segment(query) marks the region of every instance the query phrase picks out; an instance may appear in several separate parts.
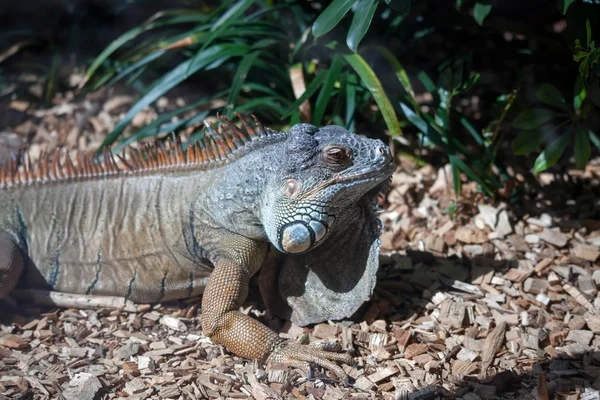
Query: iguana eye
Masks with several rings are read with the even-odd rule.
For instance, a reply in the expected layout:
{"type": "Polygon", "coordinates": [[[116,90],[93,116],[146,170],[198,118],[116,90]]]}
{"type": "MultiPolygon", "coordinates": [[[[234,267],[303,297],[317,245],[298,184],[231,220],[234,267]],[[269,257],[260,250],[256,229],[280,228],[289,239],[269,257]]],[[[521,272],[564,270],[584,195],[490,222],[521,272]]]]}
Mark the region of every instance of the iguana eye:
{"type": "Polygon", "coordinates": [[[346,164],[349,160],[349,153],[348,149],[341,147],[333,146],[324,149],[323,153],[323,157],[325,162],[331,165],[341,165],[346,164]]]}
{"type": "Polygon", "coordinates": [[[291,178],[289,179],[288,179],[284,187],[284,195],[288,197],[295,197],[300,190],[301,186],[301,183],[295,179],[291,178]]]}

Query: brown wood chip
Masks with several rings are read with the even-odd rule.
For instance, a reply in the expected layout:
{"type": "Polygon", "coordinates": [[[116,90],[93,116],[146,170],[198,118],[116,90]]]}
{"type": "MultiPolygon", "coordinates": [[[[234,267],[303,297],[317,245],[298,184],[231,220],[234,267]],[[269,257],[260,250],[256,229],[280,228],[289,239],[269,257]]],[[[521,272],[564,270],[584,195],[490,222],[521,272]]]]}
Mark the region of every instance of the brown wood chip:
{"type": "Polygon", "coordinates": [[[496,352],[498,351],[504,342],[505,338],[505,334],[507,327],[507,323],[504,321],[502,321],[489,333],[485,340],[484,345],[482,357],[482,367],[481,365],[482,374],[485,374],[487,369],[492,363],[494,360],[496,352]]]}

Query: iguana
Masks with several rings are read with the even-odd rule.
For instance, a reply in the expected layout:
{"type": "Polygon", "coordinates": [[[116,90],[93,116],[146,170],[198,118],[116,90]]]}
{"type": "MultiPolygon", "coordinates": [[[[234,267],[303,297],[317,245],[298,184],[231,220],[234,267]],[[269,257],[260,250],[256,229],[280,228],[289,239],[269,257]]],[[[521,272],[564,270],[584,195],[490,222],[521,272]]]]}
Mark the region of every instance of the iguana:
{"type": "Polygon", "coordinates": [[[257,119],[253,124],[242,118],[240,127],[221,116],[217,127],[207,122],[201,140],[185,143],[179,138],[128,151],[117,158],[106,150],[101,161],[98,155],[78,153],[76,163],[60,149],[41,156],[35,164],[26,156],[11,159],[0,171],[0,300],[16,287],[41,288],[68,293],[121,296],[139,303],[151,303],[202,295],[202,331],[214,342],[220,344],[241,357],[305,368],[312,362],[333,371],[340,379],[347,376],[337,362],[352,363],[350,355],[286,341],[258,321],[238,311],[247,296],[250,277],[260,269],[271,245],[270,266],[260,278],[260,289],[269,307],[300,325],[351,316],[373,291],[378,262],[380,223],[376,216],[377,198],[387,188],[395,163],[388,147],[380,141],[362,137],[337,126],[316,127],[308,124],[293,125],[286,133],[264,128],[257,119]]]}

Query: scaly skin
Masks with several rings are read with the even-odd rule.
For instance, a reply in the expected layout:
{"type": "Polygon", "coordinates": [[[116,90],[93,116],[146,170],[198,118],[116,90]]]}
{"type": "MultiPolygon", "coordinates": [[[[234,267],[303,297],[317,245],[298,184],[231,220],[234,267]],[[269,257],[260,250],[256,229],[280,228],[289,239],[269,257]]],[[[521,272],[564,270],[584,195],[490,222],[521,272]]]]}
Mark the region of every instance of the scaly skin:
{"type": "Polygon", "coordinates": [[[303,324],[331,318],[343,318],[354,312],[373,290],[378,250],[378,226],[374,211],[376,196],[385,188],[395,165],[388,150],[381,142],[363,138],[337,127],[316,128],[302,123],[285,132],[272,132],[239,137],[246,144],[220,144],[213,148],[213,157],[220,152],[225,161],[210,161],[207,165],[151,168],[138,166],[134,172],[119,171],[107,176],[64,179],[43,183],[30,179],[26,184],[0,178],[0,300],[17,285],[78,294],[123,296],[136,302],[145,303],[190,297],[203,293],[201,321],[205,335],[242,357],[306,368],[310,361],[332,370],[342,379],[347,375],[335,362],[352,363],[352,357],[324,349],[287,342],[256,320],[237,311],[246,299],[249,279],[262,267],[269,245],[281,254],[274,268],[280,275],[267,288],[271,295],[282,297],[293,321],[303,324]]]}

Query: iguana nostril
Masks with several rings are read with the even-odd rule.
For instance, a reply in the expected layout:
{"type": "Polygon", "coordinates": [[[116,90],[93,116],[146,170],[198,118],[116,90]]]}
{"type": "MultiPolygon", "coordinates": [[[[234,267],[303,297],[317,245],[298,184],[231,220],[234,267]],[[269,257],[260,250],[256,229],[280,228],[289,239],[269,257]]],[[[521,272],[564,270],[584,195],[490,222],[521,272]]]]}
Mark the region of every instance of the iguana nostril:
{"type": "Polygon", "coordinates": [[[281,241],[281,246],[283,250],[289,253],[299,253],[305,251],[309,249],[311,245],[311,238],[310,233],[307,227],[301,223],[296,223],[289,226],[284,229],[281,241]]]}
{"type": "Polygon", "coordinates": [[[389,161],[392,157],[391,158],[391,154],[387,147],[383,146],[379,146],[377,149],[379,153],[379,154],[385,161],[389,161]]]}

